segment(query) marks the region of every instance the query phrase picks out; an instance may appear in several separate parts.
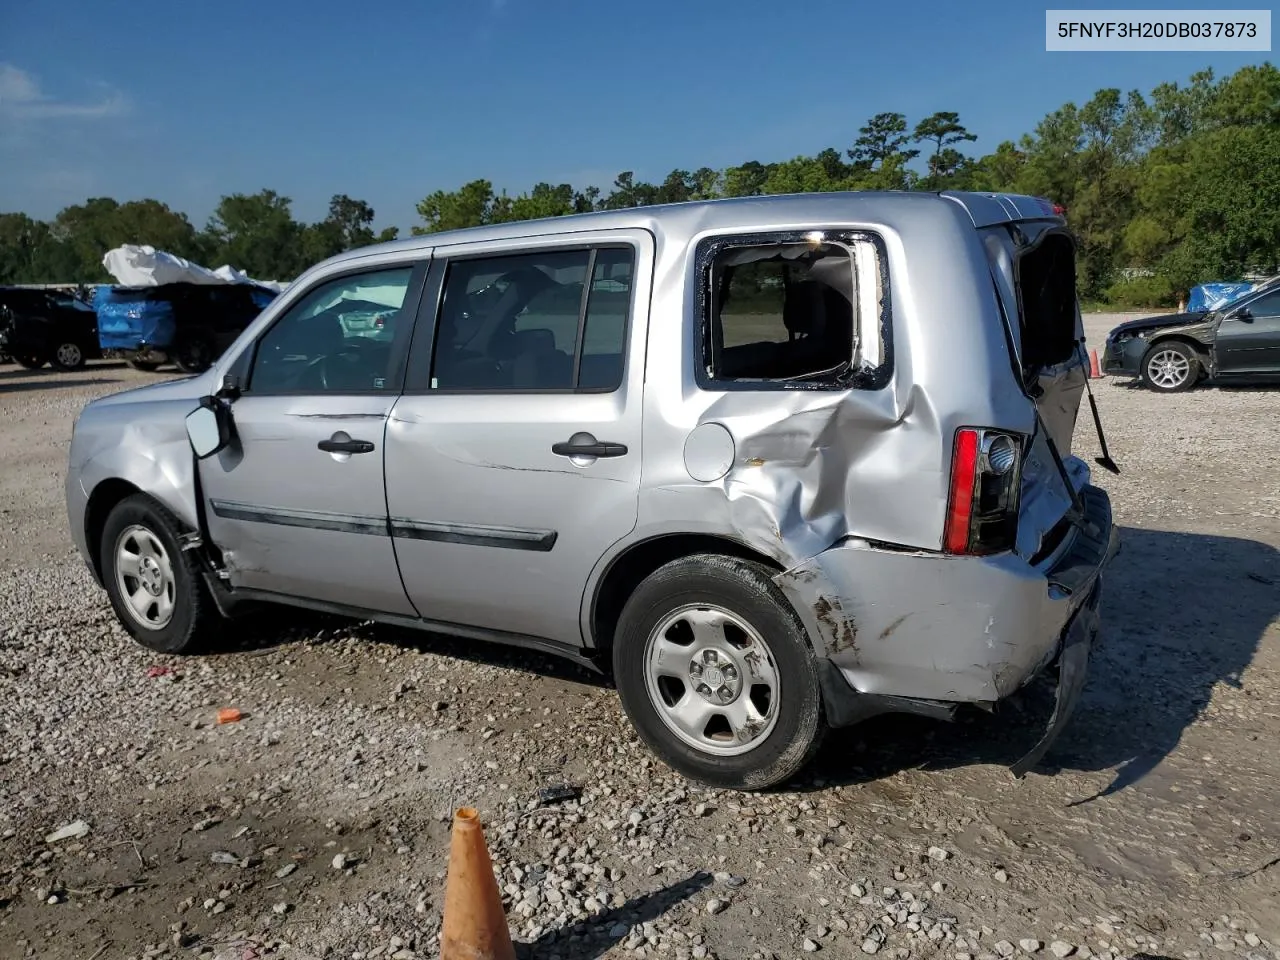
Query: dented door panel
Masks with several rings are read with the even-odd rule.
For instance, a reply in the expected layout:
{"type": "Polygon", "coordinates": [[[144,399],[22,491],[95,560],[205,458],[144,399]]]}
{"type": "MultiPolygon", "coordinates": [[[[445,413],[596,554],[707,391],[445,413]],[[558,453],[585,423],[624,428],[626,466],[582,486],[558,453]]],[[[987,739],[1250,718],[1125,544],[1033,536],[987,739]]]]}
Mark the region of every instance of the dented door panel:
{"type": "Polygon", "coordinates": [[[395,397],[322,395],[263,397],[245,395],[233,406],[238,442],[199,464],[209,533],[221,552],[232,586],[344,604],[361,609],[404,615],[414,612],[402,587],[388,530],[383,478],[383,447],[386,419],[395,397]],[[372,443],[375,449],[365,454],[329,453],[317,446],[338,434],[372,443]]]}

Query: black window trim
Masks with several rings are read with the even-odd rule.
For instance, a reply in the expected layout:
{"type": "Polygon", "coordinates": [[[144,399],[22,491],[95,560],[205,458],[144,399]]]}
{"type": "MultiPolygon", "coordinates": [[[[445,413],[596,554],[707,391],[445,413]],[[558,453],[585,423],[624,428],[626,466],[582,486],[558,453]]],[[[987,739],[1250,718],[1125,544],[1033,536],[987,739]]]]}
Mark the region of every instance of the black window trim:
{"type": "Polygon", "coordinates": [[[429,254],[425,256],[419,255],[401,260],[358,265],[319,277],[290,301],[235,359],[226,372],[238,379],[242,397],[358,396],[395,397],[400,395],[404,381],[410,341],[432,261],[429,254]],[[395,331],[388,363],[388,385],[382,389],[354,390],[322,390],[310,389],[283,391],[254,391],[252,387],[252,373],[261,341],[304,300],[316,290],[333,282],[359,276],[405,269],[411,269],[401,315],[411,319],[395,331]]]}
{"type": "Polygon", "coordinates": [[[1274,313],[1253,314],[1253,306],[1272,297],[1280,298],[1280,286],[1273,286],[1250,292],[1237,302],[1229,305],[1222,310],[1225,315],[1230,315],[1242,309],[1249,310],[1252,316],[1261,317],[1270,317],[1278,315],[1274,313]]]}
{"type": "Polygon", "coordinates": [[[697,323],[691,326],[695,382],[699,389],[709,392],[768,391],[804,391],[841,392],[849,390],[877,391],[889,384],[895,366],[892,299],[886,243],[880,233],[862,228],[815,226],[806,228],[736,234],[719,234],[703,238],[697,243],[694,261],[695,303],[697,323]],[[738,380],[716,379],[708,370],[716,349],[712,312],[720,292],[711,290],[711,272],[716,257],[726,250],[734,248],[775,246],[810,242],[814,233],[824,234],[823,243],[871,242],[875,249],[882,290],[880,328],[882,355],[880,364],[871,371],[858,371],[847,382],[839,384],[805,380],[776,380],[760,379],[738,380]]]}
{"type": "Polygon", "coordinates": [[[481,396],[562,395],[608,395],[616,393],[626,385],[630,368],[630,344],[637,301],[641,248],[633,239],[620,238],[578,243],[541,243],[489,251],[440,256],[432,261],[430,274],[420,303],[413,341],[410,347],[403,392],[407,396],[481,396]],[[430,384],[435,356],[439,317],[449,270],[453,263],[555,253],[570,253],[588,251],[588,272],[585,277],[583,298],[580,304],[574,359],[574,386],[566,388],[432,388],[430,384]],[[618,384],[612,387],[577,387],[587,314],[597,251],[609,249],[627,249],[632,254],[632,277],[630,295],[622,333],[622,371],[618,384]]]}

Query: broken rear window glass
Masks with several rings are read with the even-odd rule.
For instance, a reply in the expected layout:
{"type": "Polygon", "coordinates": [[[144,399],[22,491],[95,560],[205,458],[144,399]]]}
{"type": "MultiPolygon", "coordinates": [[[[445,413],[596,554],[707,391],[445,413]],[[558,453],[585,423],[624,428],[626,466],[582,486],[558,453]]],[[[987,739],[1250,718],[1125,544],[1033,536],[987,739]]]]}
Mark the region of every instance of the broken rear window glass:
{"type": "Polygon", "coordinates": [[[761,243],[722,242],[705,255],[704,326],[705,373],[711,381],[840,388],[871,386],[884,362],[884,285],[876,246],[869,239],[847,238],[829,242],[819,233],[761,243]]]}

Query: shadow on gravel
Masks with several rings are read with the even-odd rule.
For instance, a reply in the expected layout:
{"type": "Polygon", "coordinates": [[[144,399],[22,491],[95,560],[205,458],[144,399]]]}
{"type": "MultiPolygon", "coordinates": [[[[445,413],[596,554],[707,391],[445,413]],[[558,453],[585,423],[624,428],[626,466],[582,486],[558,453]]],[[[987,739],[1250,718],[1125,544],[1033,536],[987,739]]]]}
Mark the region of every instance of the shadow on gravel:
{"type": "Polygon", "coordinates": [[[282,605],[262,604],[234,620],[221,643],[208,652],[212,655],[252,655],[266,652],[285,644],[305,641],[314,643],[355,636],[372,642],[383,642],[451,658],[523,671],[541,676],[597,686],[608,686],[611,682],[605,677],[568,659],[499,643],[454,637],[433,632],[364,621],[282,605]]]}
{"type": "MultiPolygon", "coordinates": [[[[1246,382],[1239,383],[1231,382],[1203,383],[1195,387],[1193,395],[1208,392],[1220,392],[1229,394],[1248,393],[1261,393],[1280,392],[1280,382],[1270,380],[1266,381],[1246,382]]],[[[1143,391],[1147,389],[1139,378],[1127,378],[1121,375],[1108,375],[1113,387],[1143,391]]]]}
{"type": "Polygon", "coordinates": [[[103,377],[96,377],[71,381],[54,377],[49,377],[43,379],[31,380],[23,382],[7,382],[0,378],[0,395],[51,389],[65,389],[69,386],[84,386],[119,383],[124,382],[117,378],[103,377]]]}
{"type": "Polygon", "coordinates": [[[125,369],[127,365],[126,361],[116,360],[89,360],[84,367],[77,371],[63,372],[48,365],[32,370],[16,364],[8,365],[6,369],[0,369],[0,381],[26,376],[90,374],[104,371],[125,369]]]}
{"type": "Polygon", "coordinates": [[[629,935],[635,925],[653,921],[712,882],[713,876],[701,871],[680,882],[672,884],[646,895],[633,898],[620,907],[610,909],[594,916],[591,920],[548,932],[532,943],[516,945],[516,955],[523,960],[596,960],[629,935]]]}
{"type": "MultiPolygon", "coordinates": [[[[1239,688],[1241,675],[1251,662],[1267,628],[1280,613],[1280,551],[1264,543],[1238,538],[1123,528],[1123,549],[1110,566],[1104,586],[1103,632],[1093,651],[1086,691],[1070,723],[1036,772],[1117,770],[1111,783],[1096,796],[1074,801],[1080,803],[1114,794],[1142,780],[1175,749],[1186,729],[1198,718],[1219,682],[1239,688]]],[[[907,768],[957,768],[975,764],[1011,765],[1034,744],[1052,708],[1053,681],[1046,678],[1001,704],[993,716],[972,710],[950,725],[912,717],[884,716],[834,734],[809,773],[820,783],[871,782],[907,768]]],[[[808,777],[791,788],[813,789],[808,777]]]]}
{"type": "MultiPolygon", "coordinates": [[[[1280,614],[1280,552],[1267,544],[1239,538],[1123,528],[1123,549],[1110,566],[1104,588],[1102,636],[1094,649],[1085,694],[1071,722],[1036,772],[1117,770],[1114,779],[1098,796],[1109,796],[1141,780],[1174,750],[1186,728],[1196,720],[1219,682],[1237,686],[1270,623],[1280,614]]],[[[803,778],[786,789],[813,789],[817,785],[874,781],[904,769],[961,767],[979,764],[1011,765],[1037,741],[1053,705],[1053,679],[1043,678],[999,705],[996,714],[966,711],[952,725],[909,716],[883,716],[835,733],[803,778]]],[[[612,681],[568,660],[498,644],[351,620],[292,608],[266,606],[237,620],[226,643],[213,653],[249,655],[296,641],[322,642],[353,635],[477,663],[510,668],[572,682],[608,687],[612,681]]]]}

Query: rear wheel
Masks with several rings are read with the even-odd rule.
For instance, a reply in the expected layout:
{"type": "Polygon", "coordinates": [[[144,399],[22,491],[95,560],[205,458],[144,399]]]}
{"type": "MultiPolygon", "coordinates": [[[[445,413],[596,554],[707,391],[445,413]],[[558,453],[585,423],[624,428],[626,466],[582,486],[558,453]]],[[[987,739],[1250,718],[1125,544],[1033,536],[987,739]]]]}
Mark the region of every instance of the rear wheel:
{"type": "Polygon", "coordinates": [[[109,598],[122,625],[141,644],[158,652],[178,654],[195,651],[220,620],[191,553],[182,551],[178,538],[182,530],[176,518],[158,502],[143,494],[133,494],[116,505],[108,515],[101,538],[100,564],[109,598]]]}
{"type": "Polygon", "coordinates": [[[21,355],[16,355],[14,358],[20,365],[28,369],[38,369],[44,365],[46,361],[45,357],[39,354],[25,354],[21,355]]]}
{"type": "Polygon", "coordinates": [[[76,342],[65,342],[58,345],[53,352],[52,362],[53,366],[60,370],[67,371],[79,370],[85,366],[86,360],[84,349],[76,342]]]}
{"type": "Polygon", "coordinates": [[[1199,380],[1201,364],[1196,350],[1181,341],[1167,340],[1152,345],[1142,359],[1142,382],[1150,389],[1160,392],[1176,392],[1190,389],[1199,380]]]}
{"type": "Polygon", "coordinates": [[[784,782],[801,769],[816,752],[826,731],[815,659],[802,625],[762,564],[706,553],[671,562],[644,580],[631,595],[620,616],[613,654],[615,678],[625,711],[646,743],[672,768],[692,779],[719,787],[754,790],[784,782]]]}

